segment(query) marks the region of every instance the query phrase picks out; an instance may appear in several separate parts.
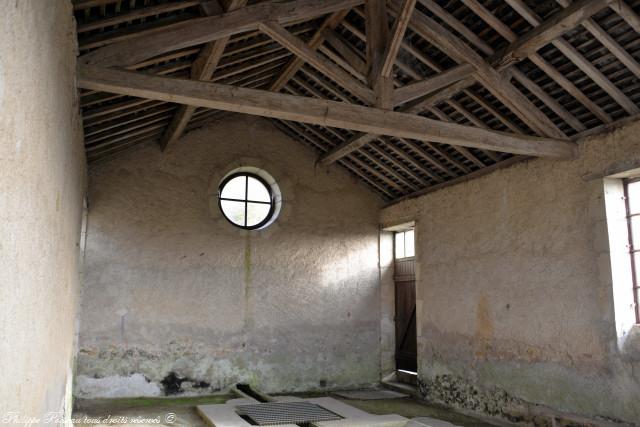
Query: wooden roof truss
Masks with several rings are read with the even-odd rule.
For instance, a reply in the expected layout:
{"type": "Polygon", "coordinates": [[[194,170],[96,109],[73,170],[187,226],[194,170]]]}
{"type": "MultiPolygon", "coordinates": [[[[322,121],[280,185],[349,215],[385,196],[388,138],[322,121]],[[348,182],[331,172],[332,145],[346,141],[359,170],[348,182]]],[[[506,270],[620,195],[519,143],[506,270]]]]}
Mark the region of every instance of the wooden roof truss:
{"type": "Polygon", "coordinates": [[[389,201],[418,195],[472,178],[529,157],[571,158],[576,155],[578,139],[636,119],[640,111],[640,0],[550,0],[545,2],[516,0],[324,0],[74,0],[80,53],[79,78],[87,155],[90,162],[101,160],[143,143],[156,142],[167,151],[186,133],[231,111],[269,117],[284,133],[316,150],[320,165],[341,165],[389,201]]]}

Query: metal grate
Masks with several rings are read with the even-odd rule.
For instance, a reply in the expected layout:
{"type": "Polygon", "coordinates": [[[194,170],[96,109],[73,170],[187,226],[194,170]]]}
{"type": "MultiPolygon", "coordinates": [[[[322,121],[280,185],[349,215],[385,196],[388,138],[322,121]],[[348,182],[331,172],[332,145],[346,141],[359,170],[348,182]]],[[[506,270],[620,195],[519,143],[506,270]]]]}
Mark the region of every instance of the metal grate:
{"type": "Polygon", "coordinates": [[[305,402],[272,402],[256,404],[240,405],[235,408],[238,414],[247,418],[256,425],[262,426],[288,424],[296,424],[325,421],[341,420],[342,417],[316,404],[305,402]]]}

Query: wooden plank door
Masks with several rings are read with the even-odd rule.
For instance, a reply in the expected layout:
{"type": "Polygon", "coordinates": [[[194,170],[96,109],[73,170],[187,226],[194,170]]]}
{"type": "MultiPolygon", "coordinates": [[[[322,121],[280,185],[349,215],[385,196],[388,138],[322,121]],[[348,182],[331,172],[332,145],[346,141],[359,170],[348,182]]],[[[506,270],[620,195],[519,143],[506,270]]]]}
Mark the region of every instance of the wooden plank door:
{"type": "Polygon", "coordinates": [[[409,371],[413,372],[417,372],[417,341],[416,318],[416,298],[414,258],[403,258],[395,261],[395,306],[396,346],[396,369],[409,371]]]}

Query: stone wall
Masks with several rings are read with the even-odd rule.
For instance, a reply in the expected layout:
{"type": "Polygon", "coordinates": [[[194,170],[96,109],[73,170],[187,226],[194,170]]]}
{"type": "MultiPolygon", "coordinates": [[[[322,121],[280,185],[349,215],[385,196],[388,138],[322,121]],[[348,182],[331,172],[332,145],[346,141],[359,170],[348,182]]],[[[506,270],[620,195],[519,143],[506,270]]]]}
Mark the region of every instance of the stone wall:
{"type": "Polygon", "coordinates": [[[531,160],[471,181],[388,207],[381,212],[381,222],[387,226],[415,219],[417,224],[417,274],[419,373],[426,398],[461,408],[521,421],[527,402],[541,404],[568,413],[638,422],[640,418],[640,352],[618,350],[612,293],[611,267],[604,200],[603,177],[640,165],[639,123],[600,137],[595,137],[581,144],[580,158],[570,161],[531,160]]]}
{"type": "Polygon", "coordinates": [[[79,289],[79,246],[83,196],[85,188],[85,163],[75,84],[75,31],[71,3],[67,1],[20,0],[3,2],[0,17],[0,302],[0,366],[3,370],[0,391],[0,424],[17,425],[34,419],[43,422],[48,413],[52,417],[47,421],[59,421],[59,417],[70,416],[76,315],[79,289]]]}
{"type": "Polygon", "coordinates": [[[379,327],[378,214],[381,202],[372,192],[336,166],[327,170],[316,168],[312,150],[286,136],[264,119],[233,115],[183,137],[169,153],[162,153],[156,145],[146,146],[91,167],[90,177],[89,225],[87,239],[85,286],[82,304],[79,363],[78,396],[167,394],[176,392],[205,393],[223,389],[245,380],[268,392],[346,387],[377,382],[380,370],[379,327]],[[273,175],[284,197],[279,219],[263,231],[245,231],[233,227],[219,213],[216,195],[218,185],[226,173],[240,166],[255,166],[273,175]]]}

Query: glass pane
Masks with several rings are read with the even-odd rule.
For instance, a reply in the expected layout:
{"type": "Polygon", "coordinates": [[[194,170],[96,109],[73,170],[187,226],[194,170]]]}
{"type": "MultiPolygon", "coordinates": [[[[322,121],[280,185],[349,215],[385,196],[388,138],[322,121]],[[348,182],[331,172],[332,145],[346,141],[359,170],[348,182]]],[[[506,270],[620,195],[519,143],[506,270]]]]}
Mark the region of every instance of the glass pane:
{"type": "Polygon", "coordinates": [[[221,207],[226,217],[232,222],[240,226],[245,226],[245,203],[241,202],[221,200],[221,207]]]}
{"type": "Polygon", "coordinates": [[[404,246],[405,238],[405,232],[395,233],[395,255],[396,259],[404,258],[405,256],[405,244],[404,246]]]}
{"type": "MultiPolygon", "coordinates": [[[[635,252],[637,253],[634,253],[632,258],[632,262],[634,262],[636,282],[636,285],[640,285],[640,253],[635,252]]],[[[640,288],[636,291],[640,292],[640,288]]]]}
{"type": "Polygon", "coordinates": [[[252,203],[247,203],[247,226],[254,226],[260,223],[266,219],[269,213],[271,206],[270,204],[252,203]]]}
{"type": "Polygon", "coordinates": [[[631,217],[631,228],[632,240],[634,247],[635,250],[640,249],[640,216],[633,216],[635,217],[631,217]]]}
{"type": "Polygon", "coordinates": [[[629,205],[630,211],[632,214],[636,213],[640,213],[640,181],[639,181],[628,184],[629,205]]]}
{"type": "Polygon", "coordinates": [[[264,185],[263,183],[256,179],[252,177],[248,177],[248,195],[247,199],[251,201],[256,201],[269,202],[271,201],[268,189],[264,185]]]}
{"type": "Polygon", "coordinates": [[[415,255],[414,236],[414,230],[410,230],[405,233],[405,253],[406,257],[412,257],[415,255]]]}
{"type": "Polygon", "coordinates": [[[222,198],[227,198],[243,200],[245,199],[246,183],[246,176],[239,176],[232,179],[226,183],[222,190],[221,195],[222,198]]]}

